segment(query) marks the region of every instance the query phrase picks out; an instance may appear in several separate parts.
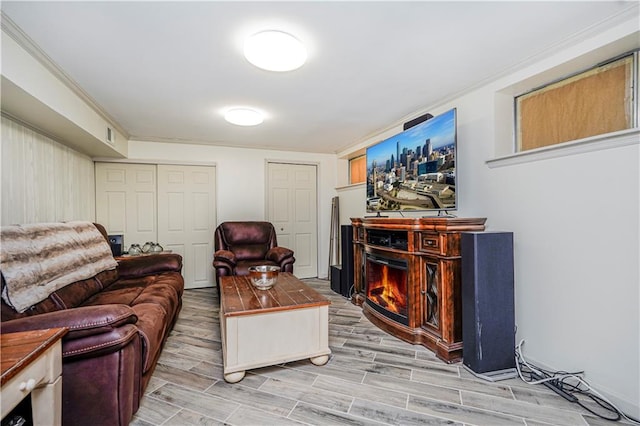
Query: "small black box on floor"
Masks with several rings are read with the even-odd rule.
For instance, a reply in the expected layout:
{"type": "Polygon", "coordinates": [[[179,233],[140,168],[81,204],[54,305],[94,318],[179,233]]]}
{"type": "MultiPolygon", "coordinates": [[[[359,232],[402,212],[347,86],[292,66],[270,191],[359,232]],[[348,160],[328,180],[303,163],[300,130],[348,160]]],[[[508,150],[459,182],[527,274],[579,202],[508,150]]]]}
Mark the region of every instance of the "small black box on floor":
{"type": "Polygon", "coordinates": [[[331,265],[330,268],[330,285],[332,290],[337,293],[341,295],[341,283],[342,269],[341,265],[331,265]]]}
{"type": "Polygon", "coordinates": [[[515,363],[515,328],[514,281],[513,232],[463,232],[461,236],[461,274],[463,365],[477,376],[492,381],[500,380],[516,376],[515,363]]]}
{"type": "Polygon", "coordinates": [[[353,244],[353,229],[352,225],[341,225],[341,266],[342,270],[340,294],[345,297],[350,297],[350,292],[351,288],[354,284],[354,267],[353,244]]]}

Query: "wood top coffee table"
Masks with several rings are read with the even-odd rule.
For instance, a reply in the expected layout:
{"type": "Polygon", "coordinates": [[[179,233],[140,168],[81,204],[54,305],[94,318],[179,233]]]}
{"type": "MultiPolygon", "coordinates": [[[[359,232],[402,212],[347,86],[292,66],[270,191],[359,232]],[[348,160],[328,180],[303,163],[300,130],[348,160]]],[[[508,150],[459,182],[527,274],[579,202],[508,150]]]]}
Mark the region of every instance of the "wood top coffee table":
{"type": "Polygon", "coordinates": [[[328,307],[331,302],[290,273],[280,273],[274,286],[267,290],[260,290],[254,287],[247,276],[226,276],[220,278],[220,319],[225,380],[231,384],[242,380],[247,369],[262,367],[307,358],[316,365],[323,365],[328,361],[330,350],[328,346],[328,307]]]}

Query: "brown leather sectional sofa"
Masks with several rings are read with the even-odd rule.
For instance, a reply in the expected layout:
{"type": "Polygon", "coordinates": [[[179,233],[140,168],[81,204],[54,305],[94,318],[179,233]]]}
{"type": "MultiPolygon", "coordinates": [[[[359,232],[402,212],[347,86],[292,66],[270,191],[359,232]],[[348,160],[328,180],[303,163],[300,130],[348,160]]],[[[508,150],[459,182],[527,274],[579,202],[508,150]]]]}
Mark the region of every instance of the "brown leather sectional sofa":
{"type": "MultiPolygon", "coordinates": [[[[127,425],[139,407],[140,401],[158,360],[167,337],[176,321],[181,308],[184,283],[181,273],[182,259],[180,255],[168,253],[155,255],[122,259],[116,269],[102,272],[91,278],[67,285],[22,313],[18,313],[2,301],[1,312],[1,333],[68,326],[69,330],[62,342],[63,360],[62,386],[63,390],[62,415],[64,425],[127,425]]],[[[107,239],[106,231],[101,225],[96,226],[107,239]]]]}

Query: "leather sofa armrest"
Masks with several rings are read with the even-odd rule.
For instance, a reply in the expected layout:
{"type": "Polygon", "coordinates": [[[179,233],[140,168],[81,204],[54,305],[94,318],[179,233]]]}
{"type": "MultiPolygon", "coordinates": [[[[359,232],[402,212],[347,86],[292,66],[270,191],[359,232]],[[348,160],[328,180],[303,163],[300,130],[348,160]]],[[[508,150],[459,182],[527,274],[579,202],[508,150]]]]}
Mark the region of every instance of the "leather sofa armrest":
{"type": "Polygon", "coordinates": [[[182,266],[182,255],[171,253],[162,253],[153,255],[118,258],[118,275],[120,279],[132,278],[156,274],[166,272],[181,272],[182,266]]]}
{"type": "Polygon", "coordinates": [[[137,317],[132,309],[128,305],[113,304],[107,305],[81,307],[30,316],[8,321],[2,322],[2,332],[6,333],[60,327],[67,327],[69,331],[63,338],[63,358],[85,358],[98,356],[117,351],[139,336],[137,327],[133,324],[137,323],[137,317]]]}
{"type": "Polygon", "coordinates": [[[138,321],[135,312],[129,306],[120,304],[89,306],[57,311],[24,317],[8,321],[2,322],[2,333],[7,333],[32,330],[65,327],[69,330],[63,339],[72,340],[109,332],[126,324],[134,324],[138,321]]]}
{"type": "Polygon", "coordinates": [[[224,267],[228,267],[232,269],[236,266],[237,262],[236,256],[233,252],[226,250],[219,250],[214,253],[214,261],[213,263],[214,267],[222,266],[224,267]]]}
{"type": "Polygon", "coordinates": [[[233,252],[226,250],[217,250],[214,254],[214,259],[212,264],[216,272],[216,281],[217,283],[220,276],[228,276],[233,275],[236,265],[237,260],[235,255],[233,252]]]}
{"type": "Polygon", "coordinates": [[[288,248],[282,247],[275,247],[266,252],[265,258],[276,263],[280,265],[288,258],[293,258],[294,252],[288,248]]]}

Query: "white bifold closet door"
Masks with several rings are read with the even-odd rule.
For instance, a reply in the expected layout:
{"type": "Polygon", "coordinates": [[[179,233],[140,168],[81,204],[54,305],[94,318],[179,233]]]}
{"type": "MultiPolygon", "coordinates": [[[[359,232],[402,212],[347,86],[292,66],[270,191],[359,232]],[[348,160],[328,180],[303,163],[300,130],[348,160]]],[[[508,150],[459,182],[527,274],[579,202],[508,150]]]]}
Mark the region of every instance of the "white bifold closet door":
{"type": "Polygon", "coordinates": [[[186,288],[214,286],[214,271],[212,266],[213,250],[213,235],[216,223],[215,192],[215,166],[154,164],[106,163],[98,162],[96,166],[96,221],[104,225],[110,234],[123,234],[125,249],[133,243],[159,242],[165,249],[183,255],[183,273],[186,288]]]}

